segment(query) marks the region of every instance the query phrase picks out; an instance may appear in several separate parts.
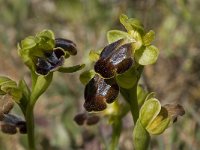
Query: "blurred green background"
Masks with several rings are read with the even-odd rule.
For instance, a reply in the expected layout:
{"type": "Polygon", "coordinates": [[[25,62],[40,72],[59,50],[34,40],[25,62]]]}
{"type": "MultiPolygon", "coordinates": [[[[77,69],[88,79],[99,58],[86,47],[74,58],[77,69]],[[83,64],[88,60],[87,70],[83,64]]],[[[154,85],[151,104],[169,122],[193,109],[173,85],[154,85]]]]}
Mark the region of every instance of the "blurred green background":
{"type": "MultiPolygon", "coordinates": [[[[24,77],[30,85],[30,81],[28,69],[22,63],[17,54],[17,43],[27,36],[32,35],[44,29],[50,29],[54,31],[56,36],[66,38],[74,41],[77,45],[78,51],[78,55],[67,60],[66,64],[70,65],[82,63],[86,63],[88,70],[91,66],[88,57],[89,50],[101,48],[107,44],[106,37],[106,32],[111,29],[124,29],[120,24],[118,18],[121,13],[125,13],[130,17],[134,17],[140,19],[147,30],[151,29],[156,32],[156,39],[154,43],[160,50],[160,55],[157,64],[145,67],[143,78],[148,89],[157,93],[157,97],[162,104],[171,103],[179,103],[184,106],[186,113],[181,119],[170,128],[165,131],[162,135],[154,137],[149,148],[155,150],[198,150],[200,146],[200,49],[199,41],[200,37],[200,0],[0,0],[0,74],[8,75],[13,79],[18,80],[24,77]]],[[[36,119],[36,140],[39,150],[103,150],[112,132],[110,127],[103,118],[97,126],[84,126],[80,127],[76,125],[73,119],[76,114],[84,111],[83,106],[84,100],[83,96],[84,86],[80,84],[79,77],[80,72],[73,74],[62,74],[56,73],[52,84],[44,96],[37,102],[35,111],[36,119]]],[[[6,135],[0,132],[0,150],[27,150],[26,135],[6,135]]],[[[133,146],[131,134],[133,127],[133,123],[129,114],[124,120],[124,128],[120,140],[120,150],[132,150],[133,146]]],[[[14,111],[19,112],[17,105],[14,111]]]]}

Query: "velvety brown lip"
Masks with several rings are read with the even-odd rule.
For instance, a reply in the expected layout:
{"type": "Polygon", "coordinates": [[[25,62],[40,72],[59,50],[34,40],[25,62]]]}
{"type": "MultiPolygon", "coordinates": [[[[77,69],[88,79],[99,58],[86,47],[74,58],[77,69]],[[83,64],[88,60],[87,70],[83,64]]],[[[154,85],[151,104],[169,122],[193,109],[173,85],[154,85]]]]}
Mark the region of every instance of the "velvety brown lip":
{"type": "Polygon", "coordinates": [[[85,96],[85,101],[84,106],[87,111],[100,111],[105,109],[106,107],[106,103],[111,103],[117,98],[119,91],[119,87],[114,79],[105,79],[101,77],[97,74],[89,81],[90,82],[86,85],[85,89],[84,98],[85,96]]]}
{"type": "Polygon", "coordinates": [[[110,44],[104,48],[100,55],[100,59],[96,62],[94,68],[97,73],[101,74],[102,77],[106,78],[110,78],[114,76],[114,75],[118,73],[119,74],[123,73],[129,69],[132,65],[134,61],[133,60],[131,56],[132,50],[131,51],[131,46],[130,42],[129,44],[120,45],[122,44],[122,40],[119,40],[115,42],[110,44]]]}

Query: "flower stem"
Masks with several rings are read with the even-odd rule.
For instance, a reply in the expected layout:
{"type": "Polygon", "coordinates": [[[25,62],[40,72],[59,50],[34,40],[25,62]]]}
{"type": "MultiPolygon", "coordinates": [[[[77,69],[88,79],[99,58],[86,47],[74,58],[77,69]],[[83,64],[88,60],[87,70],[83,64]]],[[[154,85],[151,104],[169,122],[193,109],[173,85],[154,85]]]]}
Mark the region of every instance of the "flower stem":
{"type": "Polygon", "coordinates": [[[139,116],[139,107],[138,103],[137,90],[138,82],[141,76],[143,70],[143,66],[142,66],[138,64],[137,69],[138,74],[137,75],[137,81],[133,87],[131,89],[127,89],[120,87],[120,91],[125,100],[127,101],[130,106],[130,108],[132,115],[134,123],[136,124],[137,121],[139,116]]]}
{"type": "Polygon", "coordinates": [[[133,99],[129,100],[129,102],[131,109],[130,108],[131,111],[134,123],[135,125],[139,116],[139,108],[138,104],[137,91],[137,84],[136,84],[131,91],[133,92],[130,93],[130,97],[133,99]]]}
{"type": "Polygon", "coordinates": [[[26,114],[27,130],[28,142],[29,146],[29,150],[35,150],[35,145],[34,130],[34,117],[33,108],[35,108],[31,105],[28,105],[27,108],[26,114]]]}

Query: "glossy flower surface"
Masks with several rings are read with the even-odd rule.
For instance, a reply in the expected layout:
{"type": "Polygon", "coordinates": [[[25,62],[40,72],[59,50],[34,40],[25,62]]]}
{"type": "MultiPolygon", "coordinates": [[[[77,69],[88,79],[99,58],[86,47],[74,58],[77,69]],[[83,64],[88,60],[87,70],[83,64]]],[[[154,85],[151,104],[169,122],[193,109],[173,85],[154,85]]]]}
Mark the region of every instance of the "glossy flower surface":
{"type": "Polygon", "coordinates": [[[123,39],[121,39],[108,45],[104,48],[100,55],[100,57],[98,61],[96,62],[94,67],[95,71],[105,78],[109,78],[113,77],[117,74],[121,74],[128,70],[132,65],[134,61],[133,60],[131,56],[132,56],[131,43],[125,44],[123,44],[123,39]]]}
{"type": "Polygon", "coordinates": [[[84,106],[87,111],[99,111],[103,110],[107,107],[106,104],[107,103],[112,103],[117,97],[119,93],[119,87],[116,82],[113,78],[109,79],[105,79],[101,77],[97,74],[89,81],[90,82],[86,85],[85,89],[84,98],[85,96],[85,101],[84,106]]]}

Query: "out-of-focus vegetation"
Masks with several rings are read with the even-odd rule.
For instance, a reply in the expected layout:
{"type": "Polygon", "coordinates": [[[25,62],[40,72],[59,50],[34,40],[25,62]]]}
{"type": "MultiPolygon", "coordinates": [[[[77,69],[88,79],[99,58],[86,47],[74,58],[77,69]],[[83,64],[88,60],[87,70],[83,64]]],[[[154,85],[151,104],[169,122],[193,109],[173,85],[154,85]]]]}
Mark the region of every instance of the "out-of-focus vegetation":
{"type": "MultiPolygon", "coordinates": [[[[17,54],[17,50],[16,45],[20,40],[29,35],[33,35],[37,32],[43,29],[50,29],[54,31],[57,37],[61,37],[70,39],[76,42],[78,49],[78,53],[77,57],[72,58],[66,63],[75,64],[85,62],[89,69],[90,63],[88,56],[89,50],[96,48],[102,48],[106,44],[106,32],[111,29],[123,29],[119,23],[118,18],[121,13],[124,13],[131,17],[135,17],[141,20],[147,29],[153,29],[156,33],[155,45],[161,50],[159,59],[155,65],[147,66],[144,72],[143,80],[148,90],[157,92],[157,96],[163,104],[168,103],[180,103],[185,107],[186,115],[172,127],[168,129],[163,135],[153,138],[151,145],[151,149],[159,150],[185,150],[189,149],[196,150],[200,147],[200,56],[199,48],[200,30],[200,0],[163,0],[159,1],[153,0],[0,0],[0,74],[5,74],[14,79],[20,79],[24,73],[25,80],[29,81],[29,77],[28,70],[24,67],[17,54]]],[[[106,121],[103,118],[97,126],[86,126],[80,127],[76,125],[73,119],[77,112],[84,111],[82,105],[84,101],[83,96],[84,86],[80,84],[79,77],[80,72],[71,75],[55,75],[54,81],[45,96],[41,97],[37,104],[35,112],[36,116],[36,140],[41,150],[71,150],[88,149],[99,150],[104,149],[109,137],[112,132],[110,127],[106,125],[106,121]]],[[[25,135],[17,135],[11,136],[0,133],[0,150],[26,150],[27,148],[25,135]]],[[[125,150],[131,150],[133,145],[130,133],[133,124],[129,115],[124,120],[124,128],[120,140],[120,149],[125,150]]],[[[18,112],[17,105],[14,111],[18,112]]]]}

